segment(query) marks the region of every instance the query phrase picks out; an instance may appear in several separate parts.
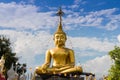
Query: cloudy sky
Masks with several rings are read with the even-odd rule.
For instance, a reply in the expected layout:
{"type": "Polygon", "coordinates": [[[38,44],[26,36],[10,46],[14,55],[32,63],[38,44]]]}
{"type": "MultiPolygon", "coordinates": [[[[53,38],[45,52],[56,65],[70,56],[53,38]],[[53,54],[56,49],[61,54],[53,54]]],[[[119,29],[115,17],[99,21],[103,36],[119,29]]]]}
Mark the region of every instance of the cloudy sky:
{"type": "Polygon", "coordinates": [[[115,45],[120,46],[120,1],[118,0],[65,0],[0,0],[0,35],[6,35],[10,40],[12,44],[11,46],[13,51],[18,55],[15,56],[19,57],[19,62],[23,63],[27,63],[28,71],[30,67],[34,70],[35,67],[44,63],[44,58],[46,50],[50,48],[54,47],[53,37],[53,33],[54,33],[58,25],[59,19],[57,15],[56,17],[56,12],[58,11],[59,7],[62,7],[63,12],[65,13],[63,17],[62,16],[63,22],[63,28],[64,30],[67,34],[68,38],[65,46],[73,49],[75,53],[76,65],[81,65],[83,68],[84,72],[91,72],[96,74],[96,77],[100,77],[104,75],[107,75],[108,70],[113,62],[111,60],[108,55],[109,50],[113,50],[115,45]]]}

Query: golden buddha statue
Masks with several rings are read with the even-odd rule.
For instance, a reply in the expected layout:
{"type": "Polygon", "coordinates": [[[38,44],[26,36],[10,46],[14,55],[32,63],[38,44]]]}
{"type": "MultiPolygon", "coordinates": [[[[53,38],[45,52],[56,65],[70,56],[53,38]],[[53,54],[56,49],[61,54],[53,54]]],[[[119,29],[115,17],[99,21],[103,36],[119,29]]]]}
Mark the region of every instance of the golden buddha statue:
{"type": "Polygon", "coordinates": [[[36,67],[35,73],[38,74],[62,74],[66,73],[65,74],[74,72],[78,72],[82,73],[83,71],[81,66],[75,66],[75,60],[74,51],[71,49],[65,47],[65,43],[67,39],[66,34],[62,29],[62,21],[61,17],[63,13],[61,9],[60,9],[58,13],[59,17],[60,15],[60,20],[57,31],[54,33],[54,37],[53,39],[55,44],[55,48],[54,48],[47,50],[45,58],[45,63],[41,66],[36,67]],[[51,60],[53,60],[53,62],[52,67],[50,67],[51,60]]]}

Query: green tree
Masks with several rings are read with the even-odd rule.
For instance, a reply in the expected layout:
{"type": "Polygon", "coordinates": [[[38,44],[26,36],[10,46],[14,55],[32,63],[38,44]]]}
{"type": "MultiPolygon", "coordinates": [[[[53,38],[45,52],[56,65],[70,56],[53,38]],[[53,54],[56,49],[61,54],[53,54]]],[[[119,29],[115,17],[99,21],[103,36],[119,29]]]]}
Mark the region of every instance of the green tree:
{"type": "Polygon", "coordinates": [[[111,67],[109,71],[109,73],[108,77],[109,75],[108,79],[111,80],[120,80],[120,47],[116,46],[115,46],[114,50],[110,51],[109,54],[111,58],[114,62],[114,63],[111,67]]]}
{"type": "Polygon", "coordinates": [[[17,54],[12,52],[11,44],[9,38],[6,37],[2,35],[0,35],[0,59],[3,55],[5,60],[4,69],[4,73],[7,78],[7,72],[10,68],[12,64],[15,64],[18,60],[18,58],[14,56],[17,54]]]}

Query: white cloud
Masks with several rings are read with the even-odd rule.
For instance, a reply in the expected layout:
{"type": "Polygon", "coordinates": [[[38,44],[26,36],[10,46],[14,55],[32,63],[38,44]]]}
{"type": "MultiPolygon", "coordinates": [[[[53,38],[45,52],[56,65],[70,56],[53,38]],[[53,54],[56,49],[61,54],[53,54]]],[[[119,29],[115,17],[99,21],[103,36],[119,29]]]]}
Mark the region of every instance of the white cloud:
{"type": "Polygon", "coordinates": [[[107,55],[100,57],[96,57],[95,59],[88,61],[84,64],[83,63],[83,68],[84,72],[89,72],[97,74],[96,75],[96,77],[97,79],[103,76],[103,75],[107,75],[108,73],[109,68],[110,69],[112,62],[109,56],[107,55]]]}
{"type": "Polygon", "coordinates": [[[34,4],[35,0],[29,0],[30,3],[34,4]]]}
{"type": "MultiPolygon", "coordinates": [[[[29,29],[33,30],[44,29],[51,28],[57,25],[57,16],[51,16],[57,12],[52,11],[46,12],[40,12],[39,8],[36,6],[32,5],[18,4],[14,2],[10,2],[12,3],[0,3],[0,27],[5,28],[11,28],[20,30],[29,29]]],[[[68,16],[64,19],[63,17],[63,23],[65,23],[65,26],[69,26],[69,27],[73,24],[75,24],[75,26],[72,26],[72,28],[82,26],[89,26],[106,29],[109,30],[113,30],[117,29],[120,24],[119,21],[120,21],[120,17],[118,13],[118,15],[113,15],[114,12],[118,10],[119,9],[114,8],[113,9],[99,10],[101,11],[90,12],[88,13],[83,12],[83,14],[85,13],[85,15],[84,16],[80,16],[81,12],[76,12],[69,10],[64,9],[66,15],[68,16]]],[[[75,6],[76,4],[77,6],[78,0],[76,0],[75,2],[75,6]]],[[[82,3],[82,1],[78,2],[80,3],[82,3]]]]}
{"type": "Polygon", "coordinates": [[[35,56],[39,54],[44,54],[46,51],[46,49],[52,46],[53,46],[51,42],[50,41],[52,40],[52,36],[48,33],[43,31],[37,32],[35,33],[37,34],[33,34],[29,32],[24,32],[9,30],[1,30],[0,33],[1,34],[5,35],[10,38],[10,40],[12,43],[12,48],[13,52],[15,52],[17,57],[22,57],[20,58],[20,62],[28,63],[27,64],[27,65],[32,67],[32,65],[36,64],[40,64],[43,62],[39,63],[35,63],[35,56]]]}
{"type": "Polygon", "coordinates": [[[51,14],[53,14],[52,10],[51,12],[47,12],[43,13],[42,12],[38,12],[38,7],[37,7],[33,5],[15,4],[17,3],[14,2],[10,3],[6,3],[8,4],[2,3],[0,3],[0,15],[1,13],[0,18],[0,27],[13,28],[20,30],[19,29],[25,30],[24,29],[38,30],[36,29],[45,29],[49,28],[54,27],[54,26],[56,23],[56,17],[52,17],[51,14]]]}
{"type": "Polygon", "coordinates": [[[98,16],[103,16],[110,17],[116,10],[117,12],[117,8],[113,8],[111,9],[107,9],[98,11],[92,12],[90,12],[91,15],[98,16]]]}
{"type": "Polygon", "coordinates": [[[88,3],[86,1],[82,0],[74,0],[74,4],[70,5],[72,6],[66,6],[69,8],[73,9],[77,9],[82,5],[86,3],[88,3]],[[81,5],[79,5],[80,3],[81,5]]]}
{"type": "Polygon", "coordinates": [[[85,25],[92,26],[100,28],[103,28],[107,30],[114,30],[118,28],[120,24],[120,22],[119,24],[120,18],[119,14],[115,15],[113,14],[119,9],[115,8],[110,9],[102,10],[94,12],[89,12],[91,13],[84,18],[86,18],[85,22],[86,21],[85,25]]]}
{"type": "Polygon", "coordinates": [[[120,43],[120,35],[118,35],[117,38],[120,43]]]}
{"type": "Polygon", "coordinates": [[[102,41],[96,38],[92,38],[82,37],[77,38],[79,37],[73,37],[75,38],[71,38],[72,43],[74,43],[73,47],[79,48],[81,50],[85,50],[90,49],[102,52],[107,52],[111,50],[112,50],[115,45],[114,43],[109,42],[109,40],[104,40],[102,41]]]}
{"type": "MultiPolygon", "coordinates": [[[[120,20],[120,15],[118,14],[115,15],[114,13],[119,9],[116,8],[111,8],[113,9],[108,9],[92,12],[86,13],[84,11],[83,14],[85,13],[86,14],[84,16],[80,16],[81,12],[76,12],[68,10],[68,12],[66,9],[65,13],[66,11],[68,15],[66,19],[64,19],[64,23],[66,23],[66,27],[68,25],[76,24],[78,28],[78,26],[80,26],[95,27],[104,29],[109,30],[114,30],[118,28],[120,24],[119,22],[120,20]]],[[[72,27],[73,29],[73,26],[72,27]]]]}

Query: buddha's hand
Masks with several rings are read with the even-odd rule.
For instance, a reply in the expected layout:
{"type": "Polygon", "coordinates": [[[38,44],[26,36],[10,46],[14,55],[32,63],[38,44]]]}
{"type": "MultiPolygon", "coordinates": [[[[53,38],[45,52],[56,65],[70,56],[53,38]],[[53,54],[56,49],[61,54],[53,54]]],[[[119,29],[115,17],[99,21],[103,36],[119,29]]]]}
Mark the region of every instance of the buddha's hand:
{"type": "Polygon", "coordinates": [[[42,73],[47,73],[47,70],[43,69],[42,68],[42,73]]]}
{"type": "Polygon", "coordinates": [[[47,64],[43,64],[42,67],[42,71],[43,73],[47,73],[48,64],[47,66],[47,64]]]}

